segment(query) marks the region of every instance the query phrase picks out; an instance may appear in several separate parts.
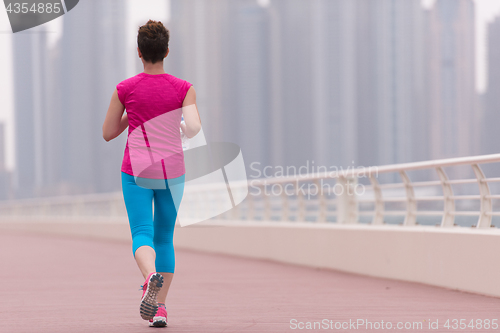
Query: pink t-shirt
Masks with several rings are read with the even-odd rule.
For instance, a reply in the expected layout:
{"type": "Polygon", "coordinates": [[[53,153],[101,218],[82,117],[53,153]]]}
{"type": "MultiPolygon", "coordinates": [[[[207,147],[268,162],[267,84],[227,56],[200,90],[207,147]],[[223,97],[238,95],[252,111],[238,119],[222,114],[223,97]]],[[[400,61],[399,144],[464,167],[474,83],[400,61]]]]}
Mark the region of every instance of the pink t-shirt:
{"type": "Polygon", "coordinates": [[[155,179],[169,179],[181,176],[185,173],[184,158],[180,133],[180,125],[182,114],[182,104],[191,83],[166,73],[156,75],[142,73],[121,82],[116,86],[119,99],[126,109],[129,123],[128,134],[121,171],[134,176],[155,179]]]}

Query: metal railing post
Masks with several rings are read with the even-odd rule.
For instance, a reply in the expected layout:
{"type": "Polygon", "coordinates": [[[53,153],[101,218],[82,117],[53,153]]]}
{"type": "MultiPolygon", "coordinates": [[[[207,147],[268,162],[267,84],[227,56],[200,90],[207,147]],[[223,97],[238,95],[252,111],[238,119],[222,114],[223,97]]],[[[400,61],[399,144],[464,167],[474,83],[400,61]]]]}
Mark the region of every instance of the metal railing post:
{"type": "MultiPolygon", "coordinates": [[[[486,155],[390,165],[377,167],[377,174],[399,173],[402,181],[380,184],[370,168],[360,167],[346,173],[325,173],[319,176],[311,174],[300,177],[280,177],[275,179],[257,180],[257,184],[251,188],[260,192],[252,191],[245,202],[247,209],[238,207],[224,213],[219,212],[228,209],[227,200],[227,184],[201,184],[197,187],[186,187],[182,205],[192,208],[186,211],[186,217],[193,218],[218,215],[222,219],[242,219],[288,220],[307,221],[313,214],[318,223],[329,221],[330,214],[335,214],[337,223],[357,223],[359,216],[370,216],[372,225],[380,225],[390,216],[404,216],[404,226],[411,226],[417,224],[417,216],[429,216],[441,218],[440,227],[452,227],[459,216],[479,217],[475,227],[484,229],[492,226],[492,216],[500,216],[500,211],[494,211],[493,200],[500,200],[500,194],[491,195],[489,183],[500,183],[500,177],[485,177],[480,165],[487,163],[500,163],[500,154],[486,155]],[[407,173],[416,170],[432,170],[436,170],[439,179],[412,182],[407,173]],[[469,175],[450,180],[445,171],[445,167],[470,166],[476,177],[469,175]],[[373,191],[373,196],[356,193],[358,177],[364,177],[368,173],[373,191]],[[480,193],[473,193],[468,187],[466,193],[454,194],[453,187],[455,185],[478,184],[480,193]],[[309,210],[310,202],[306,202],[310,195],[317,195],[310,189],[318,186],[316,210],[309,210]],[[457,210],[458,203],[464,202],[467,206],[480,201],[480,208],[474,207],[470,210],[457,210]],[[359,211],[358,204],[364,202],[375,205],[373,209],[359,211]],[[270,188],[285,185],[281,193],[264,193],[270,188]],[[443,209],[438,211],[425,203],[443,202],[443,209]],[[406,204],[406,209],[387,207],[385,203],[406,204]],[[415,196],[416,188],[428,188],[433,191],[424,191],[421,196],[415,196]],[[330,211],[329,203],[335,203],[336,211],[330,211]],[[273,199],[280,202],[279,213],[273,199]],[[327,186],[334,179],[337,183],[333,187],[327,186]],[[331,201],[329,193],[335,194],[335,199],[331,201]],[[297,210],[292,209],[296,198],[297,210]],[[385,189],[395,189],[386,193],[385,189]]],[[[106,194],[94,194],[45,198],[31,198],[0,202],[0,219],[18,216],[29,218],[48,218],[55,217],[64,218],[93,216],[108,217],[127,216],[121,193],[114,192],[106,194]]],[[[237,183],[233,193],[239,189],[248,191],[248,182],[237,183]]]]}
{"type": "Polygon", "coordinates": [[[322,183],[320,179],[316,179],[315,182],[316,186],[318,186],[318,210],[317,221],[320,222],[326,222],[326,200],[322,187],[322,183]]]}
{"type": "Polygon", "coordinates": [[[285,220],[289,219],[289,200],[288,195],[286,191],[286,185],[282,187],[282,191],[281,195],[283,204],[282,206],[282,210],[281,219],[283,221],[287,221],[285,220]]]}
{"type": "Polygon", "coordinates": [[[254,220],[255,218],[255,194],[251,192],[249,192],[249,196],[248,194],[246,201],[247,201],[247,219],[250,220],[254,220]]]}
{"type": "Polygon", "coordinates": [[[479,218],[477,224],[477,228],[488,228],[491,226],[492,216],[490,215],[492,211],[492,202],[490,197],[490,192],[488,184],[485,180],[485,176],[483,172],[478,164],[472,164],[471,166],[477,179],[479,187],[480,197],[480,213],[479,218]]]}
{"type": "Polygon", "coordinates": [[[443,213],[441,224],[442,227],[454,226],[455,216],[454,211],[455,213],[455,201],[453,198],[453,190],[451,186],[448,181],[448,178],[445,172],[441,167],[437,167],[436,171],[441,182],[444,200],[443,213]]]}
{"type": "Polygon", "coordinates": [[[384,210],[385,208],[381,189],[379,184],[375,177],[370,175],[369,179],[370,179],[374,193],[375,205],[374,209],[375,208],[372,224],[377,225],[384,224],[384,210]]]}
{"type": "Polygon", "coordinates": [[[297,205],[297,221],[304,221],[305,219],[305,203],[304,194],[301,189],[300,186],[298,178],[296,181],[296,185],[297,205]]]}
{"type": "Polygon", "coordinates": [[[406,195],[406,202],[407,208],[404,223],[405,226],[414,225],[416,224],[416,213],[417,209],[416,204],[414,190],[410,179],[404,170],[402,170],[399,172],[404,184],[406,195]]]}
{"type": "Polygon", "coordinates": [[[337,184],[335,184],[340,186],[342,190],[341,194],[337,198],[337,209],[338,213],[337,218],[337,223],[344,224],[350,224],[358,222],[358,206],[356,196],[354,191],[356,186],[357,178],[353,177],[348,178],[341,175],[337,180],[337,184]]]}
{"type": "Polygon", "coordinates": [[[84,206],[85,204],[84,199],[80,198],[73,204],[73,205],[71,213],[71,217],[81,216],[84,211],[84,206]]]}
{"type": "Polygon", "coordinates": [[[232,215],[232,219],[235,220],[241,219],[242,215],[241,213],[241,209],[240,205],[238,205],[234,207],[230,210],[233,212],[232,215]]]}
{"type": "Polygon", "coordinates": [[[267,195],[266,192],[266,187],[265,183],[262,187],[263,198],[264,202],[264,214],[263,218],[266,222],[267,221],[271,220],[271,200],[270,195],[267,195]]]}

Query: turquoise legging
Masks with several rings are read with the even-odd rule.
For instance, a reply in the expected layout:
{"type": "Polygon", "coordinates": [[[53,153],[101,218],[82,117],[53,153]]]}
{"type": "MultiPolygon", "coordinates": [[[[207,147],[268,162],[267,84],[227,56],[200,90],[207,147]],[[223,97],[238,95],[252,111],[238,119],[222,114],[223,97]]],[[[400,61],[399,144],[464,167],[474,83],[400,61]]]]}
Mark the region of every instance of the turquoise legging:
{"type": "Polygon", "coordinates": [[[163,272],[174,273],[175,265],[175,256],[173,244],[173,237],[178,208],[183,195],[184,183],[184,175],[177,178],[165,180],[153,180],[162,182],[161,186],[153,187],[145,187],[137,185],[135,177],[126,173],[122,172],[122,189],[129,220],[133,243],[133,252],[134,256],[137,249],[142,246],[150,246],[156,251],[156,272],[163,272]],[[154,199],[154,217],[153,219],[152,204],[154,199]],[[156,189],[159,187],[163,187],[163,189],[156,189]]]}

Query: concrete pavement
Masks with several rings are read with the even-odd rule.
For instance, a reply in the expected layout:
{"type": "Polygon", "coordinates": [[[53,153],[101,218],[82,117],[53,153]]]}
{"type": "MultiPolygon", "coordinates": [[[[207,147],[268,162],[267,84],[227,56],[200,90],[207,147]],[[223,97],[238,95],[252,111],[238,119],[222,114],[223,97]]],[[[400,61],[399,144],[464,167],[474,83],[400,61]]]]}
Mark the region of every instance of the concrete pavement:
{"type": "MultiPolygon", "coordinates": [[[[375,323],[390,322],[394,327],[399,322],[422,323],[421,330],[417,327],[397,331],[405,332],[496,331],[500,329],[485,328],[448,329],[443,327],[447,320],[462,319],[469,325],[470,320],[500,319],[500,299],[417,284],[355,275],[334,271],[307,268],[266,261],[176,249],[176,272],[167,301],[169,324],[166,332],[283,332],[302,331],[295,325],[319,322],[325,319],[333,326],[331,330],[319,329],[315,331],[391,331],[386,329],[374,329],[375,323]],[[371,321],[373,329],[363,325],[344,329],[335,329],[335,324],[358,320],[371,321]],[[439,323],[439,329],[428,329],[428,321],[439,323]]],[[[152,332],[161,328],[149,328],[139,315],[140,285],[144,282],[133,260],[130,242],[87,239],[75,237],[43,235],[1,230],[0,238],[0,332],[152,332]]]]}

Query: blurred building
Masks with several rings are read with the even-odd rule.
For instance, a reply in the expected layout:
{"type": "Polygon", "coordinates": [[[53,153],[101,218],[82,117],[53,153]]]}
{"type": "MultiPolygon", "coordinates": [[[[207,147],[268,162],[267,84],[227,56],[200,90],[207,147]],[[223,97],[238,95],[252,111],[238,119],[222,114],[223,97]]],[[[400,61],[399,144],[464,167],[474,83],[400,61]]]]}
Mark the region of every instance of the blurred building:
{"type": "Polygon", "coordinates": [[[274,16],[278,21],[274,26],[278,31],[274,33],[275,39],[269,41],[279,49],[279,59],[273,59],[272,67],[279,70],[280,76],[273,85],[280,88],[278,96],[271,91],[270,99],[280,99],[278,109],[268,110],[273,113],[277,112],[271,130],[274,130],[275,124],[280,127],[281,144],[282,158],[278,165],[283,167],[292,166],[298,167],[314,160],[316,153],[314,144],[317,135],[323,133],[315,131],[322,125],[314,126],[316,121],[326,107],[313,104],[313,95],[315,91],[315,84],[313,80],[313,62],[311,58],[313,52],[317,52],[319,58],[324,57],[324,52],[313,49],[313,40],[311,36],[314,20],[311,3],[298,0],[289,1],[270,1],[269,10],[274,10],[274,16]]]}
{"type": "Polygon", "coordinates": [[[6,156],[5,151],[5,125],[2,123],[0,123],[0,200],[4,200],[9,198],[11,193],[11,183],[10,172],[8,172],[6,168],[5,157],[6,156]]]}
{"type": "MultiPolygon", "coordinates": [[[[425,160],[429,158],[429,139],[426,133],[428,129],[428,115],[425,105],[425,73],[427,69],[425,59],[426,53],[424,41],[425,33],[425,13],[420,0],[395,1],[391,0],[356,0],[356,85],[358,145],[357,165],[373,166],[425,160]]],[[[397,181],[398,174],[383,175],[381,181],[397,181]]],[[[411,175],[414,177],[425,177],[425,175],[411,175]]]]}
{"type": "Polygon", "coordinates": [[[58,78],[58,86],[60,90],[61,107],[59,109],[58,120],[61,125],[57,134],[59,141],[59,149],[53,153],[59,154],[56,159],[59,164],[57,175],[57,183],[61,185],[61,190],[67,193],[78,193],[101,192],[120,190],[120,170],[126,139],[126,133],[110,142],[105,142],[102,136],[102,126],[113,91],[118,83],[126,78],[124,49],[125,7],[119,0],[101,1],[93,0],[80,3],[77,8],[64,16],[63,35],[60,42],[60,70],[58,78]]]}
{"type": "Polygon", "coordinates": [[[272,113],[270,101],[272,90],[269,71],[271,70],[269,45],[270,15],[268,10],[253,0],[232,1],[226,0],[173,0],[171,4],[171,22],[167,25],[171,33],[170,52],[164,65],[168,72],[192,83],[197,92],[197,102],[204,130],[208,141],[226,141],[238,143],[244,151],[245,162],[258,161],[264,164],[269,163],[272,140],[270,136],[270,118],[272,113]]]}
{"type": "Polygon", "coordinates": [[[478,123],[473,116],[477,100],[474,85],[474,6],[471,0],[438,0],[431,10],[425,11],[420,0],[395,1],[391,0],[317,0],[225,1],[173,0],[171,10],[172,54],[167,61],[167,69],[174,74],[192,80],[200,95],[200,110],[209,139],[234,141],[243,148],[247,165],[256,160],[263,165],[301,166],[310,161],[329,166],[378,165],[475,154],[477,150],[478,123]]]}
{"type": "Polygon", "coordinates": [[[47,130],[43,127],[44,115],[48,98],[45,90],[48,74],[46,51],[46,33],[42,30],[32,32],[21,32],[14,35],[12,39],[13,49],[13,64],[14,80],[15,134],[16,168],[14,178],[14,189],[17,197],[28,197],[36,195],[44,184],[44,174],[43,161],[45,157],[44,150],[46,145],[43,139],[43,133],[47,130]]]}
{"type": "Polygon", "coordinates": [[[426,72],[427,76],[426,82],[428,103],[427,108],[430,122],[428,134],[430,139],[430,159],[473,155],[479,153],[479,131],[478,102],[475,87],[475,69],[474,4],[472,0],[437,0],[433,8],[428,11],[427,22],[428,29],[427,36],[427,62],[431,69],[426,72]]]}
{"type": "MultiPolygon", "coordinates": [[[[207,140],[235,142],[241,146],[247,166],[259,161],[261,170],[266,166],[300,167],[306,165],[324,166],[379,165],[475,154],[479,152],[479,118],[474,113],[478,110],[475,88],[474,4],[472,0],[438,0],[430,10],[423,10],[420,0],[171,0],[170,53],[165,63],[165,71],[191,82],[196,89],[198,106],[207,140]]],[[[101,129],[111,95],[117,83],[126,78],[124,34],[126,23],[123,2],[90,0],[79,4],[78,9],[65,14],[62,39],[48,50],[44,33],[14,35],[16,131],[16,195],[23,196],[100,192],[120,190],[120,168],[127,135],[107,143],[102,138],[101,129]]],[[[495,121],[496,90],[496,49],[490,48],[490,89],[484,99],[484,121],[488,126],[495,121]]],[[[499,34],[498,21],[490,26],[490,45],[499,34]]],[[[493,142],[497,131],[491,126],[486,141],[493,142]]]]}
{"type": "Polygon", "coordinates": [[[271,43],[276,45],[279,51],[279,59],[274,60],[273,65],[279,68],[280,78],[277,82],[280,92],[271,98],[281,100],[275,103],[281,106],[279,123],[282,127],[281,149],[285,155],[280,165],[301,167],[308,162],[317,166],[348,166],[357,160],[357,137],[358,139],[355,88],[356,77],[355,50],[355,20],[351,20],[355,14],[355,5],[353,1],[338,0],[292,1],[271,1],[270,7],[278,21],[279,31],[271,43]]]}
{"type": "Polygon", "coordinates": [[[481,99],[483,112],[482,123],[482,131],[481,154],[500,153],[500,133],[499,129],[500,119],[500,35],[500,17],[498,17],[488,25],[487,34],[487,46],[488,81],[487,88],[481,99]]]}
{"type": "Polygon", "coordinates": [[[14,181],[15,193],[17,197],[87,193],[120,190],[120,170],[126,139],[126,134],[108,143],[102,139],[102,126],[111,96],[117,83],[126,78],[124,53],[124,7],[121,1],[105,1],[92,0],[79,4],[78,9],[66,14],[63,25],[63,35],[54,47],[48,48],[45,32],[18,33],[13,36],[14,68],[16,166],[14,181]]]}
{"type": "Polygon", "coordinates": [[[395,1],[391,0],[358,0],[356,15],[356,57],[357,61],[356,88],[358,122],[358,161],[363,165],[378,165],[416,161],[428,158],[426,128],[426,118],[424,85],[425,59],[424,36],[425,27],[424,12],[420,0],[395,1]]]}
{"type": "Polygon", "coordinates": [[[229,57],[225,48],[228,41],[228,14],[230,2],[226,0],[216,1],[201,1],[193,0],[179,1],[173,0],[171,4],[171,21],[166,25],[170,31],[169,54],[164,63],[166,72],[186,80],[192,83],[197,93],[197,103],[205,133],[210,140],[225,140],[223,136],[231,132],[232,128],[225,126],[228,118],[223,118],[222,109],[223,98],[222,93],[226,87],[222,78],[228,75],[224,63],[229,57]]]}
{"type": "Polygon", "coordinates": [[[308,161],[324,165],[351,164],[356,157],[355,71],[354,48],[354,4],[348,0],[334,1],[322,0],[309,2],[300,0],[260,2],[254,0],[232,1],[191,1],[172,0],[171,5],[171,52],[166,62],[167,71],[191,81],[197,89],[200,113],[209,140],[225,140],[238,143],[242,148],[246,163],[259,162],[262,168],[267,165],[282,166],[302,166],[308,161]],[[332,14],[339,19],[331,20],[332,14]],[[351,11],[350,15],[345,15],[345,11],[351,11]]]}
{"type": "Polygon", "coordinates": [[[360,119],[358,111],[359,103],[357,96],[357,81],[358,65],[356,59],[356,29],[357,20],[353,19],[356,15],[356,2],[345,0],[330,1],[326,0],[320,0],[313,3],[311,7],[311,23],[312,29],[308,37],[312,42],[310,59],[312,67],[311,76],[312,86],[312,111],[315,115],[312,130],[314,141],[314,159],[318,161],[318,165],[344,167],[361,164],[358,156],[360,152],[359,141],[362,134],[358,126],[360,119]]]}

